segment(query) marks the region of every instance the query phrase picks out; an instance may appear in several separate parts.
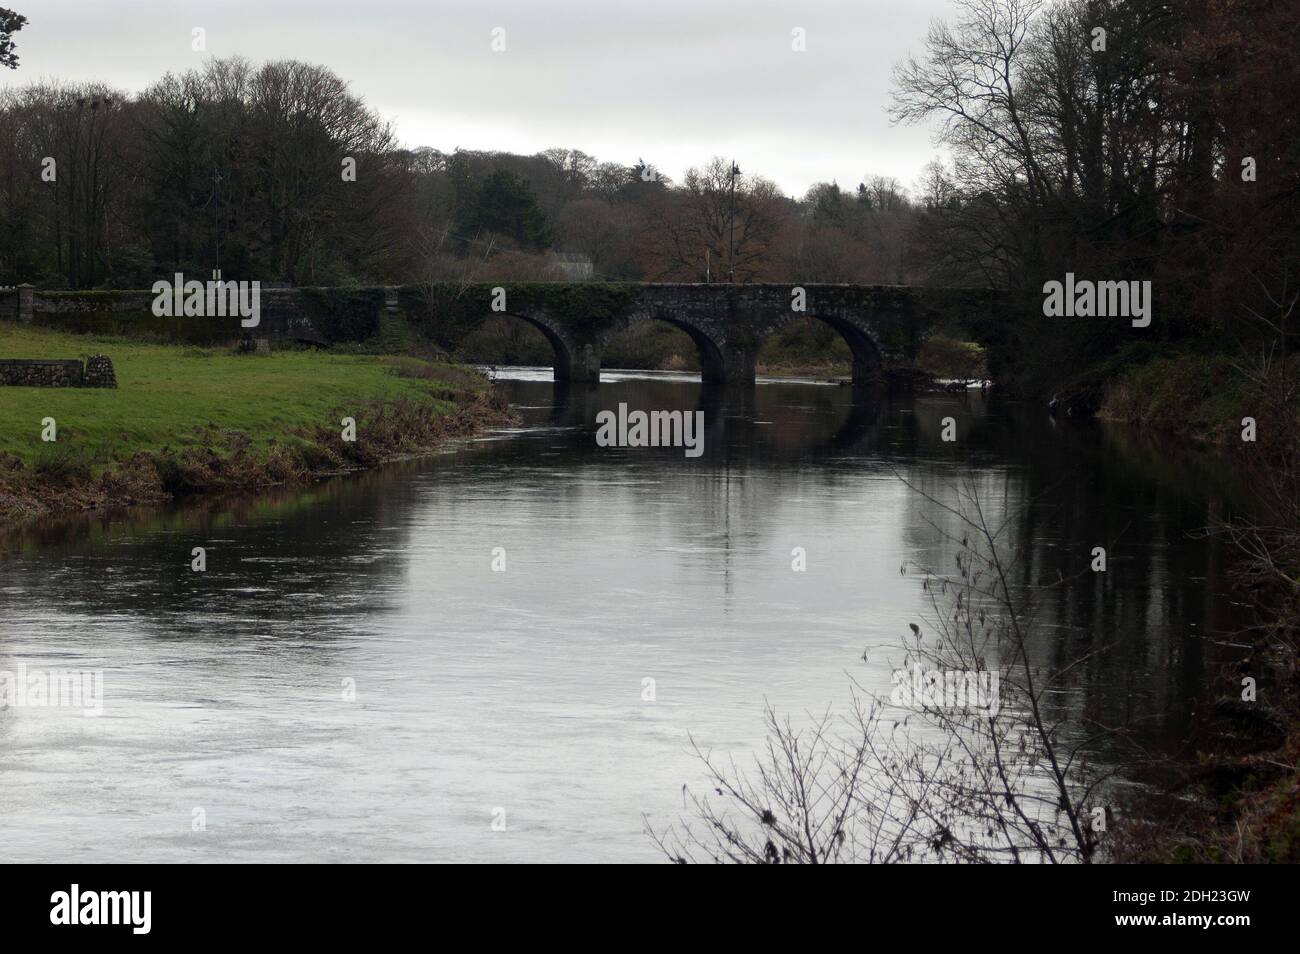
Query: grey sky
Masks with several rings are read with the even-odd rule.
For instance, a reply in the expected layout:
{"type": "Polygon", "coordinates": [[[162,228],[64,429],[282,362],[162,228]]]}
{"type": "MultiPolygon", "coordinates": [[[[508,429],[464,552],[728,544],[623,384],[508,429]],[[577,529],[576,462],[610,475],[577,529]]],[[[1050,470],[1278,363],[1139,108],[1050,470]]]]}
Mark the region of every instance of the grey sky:
{"type": "Polygon", "coordinates": [[[46,78],[105,81],[134,93],[164,73],[198,66],[205,56],[242,55],[252,60],[297,58],[326,65],[345,78],[370,105],[394,121],[403,144],[533,152],[553,146],[581,149],[603,160],[631,163],[641,156],[674,178],[714,155],[735,156],[744,171],[766,174],[788,193],[801,194],[813,182],[833,179],[850,189],[867,173],[890,174],[909,185],[937,150],[927,129],[890,126],[886,113],[892,64],[920,48],[931,17],[950,15],[949,0],[462,0],[228,0],[224,2],[169,0],[3,0],[32,21],[17,37],[21,68],[0,78],[8,86],[46,78]],[[191,51],[191,29],[206,29],[207,53],[191,51]],[[506,51],[491,52],[491,30],[505,28],[506,51]],[[794,28],[806,30],[806,52],[791,51],[794,28]]]}

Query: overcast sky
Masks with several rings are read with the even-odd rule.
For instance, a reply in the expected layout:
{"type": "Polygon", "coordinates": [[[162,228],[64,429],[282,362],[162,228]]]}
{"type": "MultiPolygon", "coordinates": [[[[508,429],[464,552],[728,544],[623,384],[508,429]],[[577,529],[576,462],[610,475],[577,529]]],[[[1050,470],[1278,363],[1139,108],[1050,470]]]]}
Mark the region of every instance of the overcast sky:
{"type": "Polygon", "coordinates": [[[184,71],[209,56],[242,55],[254,61],[290,57],[326,65],[350,82],[353,91],[393,122],[404,145],[534,152],[553,146],[581,149],[603,160],[631,163],[642,157],[679,182],[683,171],[716,155],[735,157],[744,171],[765,174],[789,194],[802,194],[812,182],[835,180],[850,189],[868,173],[893,175],[909,186],[937,151],[929,129],[891,126],[886,113],[892,65],[910,52],[919,53],[930,18],[949,16],[949,0],[364,0],[207,0],[2,0],[31,21],[16,37],[22,65],[0,78],[6,86],[47,78],[102,81],[136,92],[167,71],[184,71]],[[191,50],[193,28],[206,30],[206,53],[191,50]],[[506,50],[492,52],[492,30],[504,27],[506,50]],[[806,52],[792,51],[793,29],[805,30],[806,52]]]}

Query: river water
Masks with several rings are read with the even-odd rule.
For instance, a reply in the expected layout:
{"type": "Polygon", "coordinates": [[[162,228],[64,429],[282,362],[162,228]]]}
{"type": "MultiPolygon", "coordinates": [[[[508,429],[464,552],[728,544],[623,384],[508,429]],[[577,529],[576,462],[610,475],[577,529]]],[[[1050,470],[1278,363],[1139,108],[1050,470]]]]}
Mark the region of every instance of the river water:
{"type": "Polygon", "coordinates": [[[1213,674],[1217,639],[1233,626],[1221,543],[1194,534],[1224,508],[1231,491],[1214,460],[1116,428],[1057,425],[1038,408],[999,405],[977,392],[855,402],[850,389],[811,382],[761,382],[754,391],[704,389],[687,376],[607,373],[598,390],[553,388],[546,371],[512,371],[503,382],[524,422],[441,455],[297,491],[41,527],[9,542],[0,566],[0,672],[103,672],[102,714],[30,704],[0,710],[0,838],[7,861],[640,861],[659,857],[643,829],[672,822],[683,810],[683,786],[705,781],[689,739],[745,762],[762,743],[764,701],[797,718],[847,704],[851,679],[884,693],[907,626],[931,613],[918,573],[900,574],[902,563],[951,564],[945,513],[918,490],[943,499],[962,478],[973,480],[1033,579],[1070,578],[1037,606],[1034,653],[1054,661],[1108,643],[1066,707],[1099,718],[1134,720],[1146,745],[1175,746],[1186,730],[1193,701],[1213,674]],[[632,408],[704,410],[705,450],[597,447],[594,415],[623,401],[632,408]],[[1086,572],[1093,546],[1107,547],[1108,572],[1086,572]],[[192,548],[206,548],[207,572],[190,570],[192,548]],[[956,421],[957,441],[942,441],[942,418],[956,421]],[[792,571],[793,548],[805,548],[807,570],[792,571]]]}

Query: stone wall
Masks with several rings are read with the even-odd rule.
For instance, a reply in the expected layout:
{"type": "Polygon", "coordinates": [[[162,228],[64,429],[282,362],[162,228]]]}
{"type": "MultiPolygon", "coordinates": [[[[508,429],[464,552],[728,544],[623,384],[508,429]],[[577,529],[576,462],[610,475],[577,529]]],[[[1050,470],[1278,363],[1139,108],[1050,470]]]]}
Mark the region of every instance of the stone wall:
{"type": "Polygon", "coordinates": [[[10,359],[0,360],[0,386],[117,388],[114,365],[105,355],[91,355],[84,366],[77,360],[25,359],[10,359]]]}
{"type": "Polygon", "coordinates": [[[117,388],[117,382],[114,367],[110,358],[105,355],[90,355],[87,360],[83,380],[83,387],[108,388],[117,388]]]}
{"type": "Polygon", "coordinates": [[[22,323],[30,323],[33,312],[33,298],[34,288],[29,284],[23,284],[16,286],[0,286],[0,320],[16,320],[22,323]]]}
{"type": "Polygon", "coordinates": [[[0,385],[38,387],[83,387],[84,371],[82,362],[74,360],[0,360],[0,385]]]}
{"type": "MultiPolygon", "coordinates": [[[[233,343],[245,337],[298,341],[323,345],[341,342],[360,342],[378,334],[384,303],[384,289],[264,288],[260,290],[259,324],[245,329],[238,316],[155,316],[152,310],[155,294],[146,290],[98,290],[66,291],[28,290],[30,321],[36,325],[75,333],[130,337],[142,340],[212,346],[233,343]]],[[[0,319],[7,319],[19,310],[16,302],[7,307],[0,297],[0,319]]]]}

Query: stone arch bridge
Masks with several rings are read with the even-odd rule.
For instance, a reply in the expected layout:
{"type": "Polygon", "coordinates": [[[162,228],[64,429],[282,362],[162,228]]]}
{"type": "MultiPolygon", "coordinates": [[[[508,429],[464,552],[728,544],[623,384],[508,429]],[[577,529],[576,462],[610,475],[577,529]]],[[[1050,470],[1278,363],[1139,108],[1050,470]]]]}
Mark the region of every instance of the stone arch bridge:
{"type": "Polygon", "coordinates": [[[454,350],[473,329],[490,317],[513,316],[538,328],[553,346],[556,381],[598,382],[602,352],[611,339],[642,321],[663,321],[684,331],[697,347],[704,382],[752,384],[758,356],[766,340],[791,323],[809,318],[827,323],[845,339],[852,353],[854,383],[867,384],[884,372],[910,365],[927,337],[939,328],[958,322],[968,329],[996,327],[995,315],[1007,305],[1002,294],[990,290],[884,285],[812,284],[683,284],[572,282],[449,283],[359,288],[269,288],[262,290],[260,322],[253,332],[241,327],[239,318],[157,318],[151,313],[152,291],[45,291],[26,286],[0,290],[0,315],[14,314],[19,322],[33,322],[71,330],[130,335],[138,330],[196,343],[240,337],[296,339],[324,345],[371,340],[407,325],[425,339],[454,350]]]}
{"type": "MultiPolygon", "coordinates": [[[[927,336],[943,324],[984,320],[1003,304],[993,290],[924,288],[914,286],[826,284],[506,283],[499,284],[439,285],[423,289],[425,330],[442,345],[453,348],[465,334],[489,317],[515,316],[539,329],[553,347],[556,381],[598,382],[603,348],[612,338],[642,321],[663,321],[687,333],[698,350],[703,382],[753,384],[758,355],[765,342],[788,324],[811,317],[829,324],[845,339],[852,353],[854,384],[867,384],[889,369],[910,365],[927,336]]],[[[417,309],[404,307],[408,315],[417,309]]]]}

